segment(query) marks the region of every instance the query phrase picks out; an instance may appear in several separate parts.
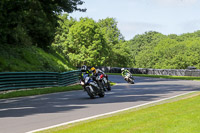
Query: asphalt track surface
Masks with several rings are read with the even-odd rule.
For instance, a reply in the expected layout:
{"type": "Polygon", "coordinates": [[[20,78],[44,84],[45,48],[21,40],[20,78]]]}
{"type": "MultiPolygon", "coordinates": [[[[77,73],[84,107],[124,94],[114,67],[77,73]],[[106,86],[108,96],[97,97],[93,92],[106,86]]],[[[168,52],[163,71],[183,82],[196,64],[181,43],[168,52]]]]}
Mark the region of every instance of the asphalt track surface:
{"type": "Polygon", "coordinates": [[[43,95],[8,99],[0,100],[0,133],[23,133],[55,125],[72,121],[106,113],[124,109],[127,108],[136,106],[158,100],[182,94],[193,91],[199,91],[200,86],[200,82],[196,81],[179,80],[169,79],[165,79],[142,77],[135,77],[135,84],[129,84],[125,82],[121,76],[115,75],[109,75],[109,80],[117,83],[117,85],[113,86],[111,91],[106,93],[105,97],[103,98],[90,99],[86,92],[81,91],[75,91],[58,93],[43,95]]]}

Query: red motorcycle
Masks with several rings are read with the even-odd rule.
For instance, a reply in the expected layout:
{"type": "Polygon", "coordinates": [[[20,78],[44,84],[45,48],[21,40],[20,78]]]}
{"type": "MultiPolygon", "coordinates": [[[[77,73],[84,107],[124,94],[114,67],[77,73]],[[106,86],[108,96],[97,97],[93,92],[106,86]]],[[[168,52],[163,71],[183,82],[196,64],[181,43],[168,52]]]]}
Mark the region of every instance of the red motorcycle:
{"type": "Polygon", "coordinates": [[[106,91],[111,91],[111,88],[110,83],[108,79],[108,76],[105,74],[99,74],[98,77],[98,79],[101,83],[104,89],[104,91],[108,90],[106,91]]]}

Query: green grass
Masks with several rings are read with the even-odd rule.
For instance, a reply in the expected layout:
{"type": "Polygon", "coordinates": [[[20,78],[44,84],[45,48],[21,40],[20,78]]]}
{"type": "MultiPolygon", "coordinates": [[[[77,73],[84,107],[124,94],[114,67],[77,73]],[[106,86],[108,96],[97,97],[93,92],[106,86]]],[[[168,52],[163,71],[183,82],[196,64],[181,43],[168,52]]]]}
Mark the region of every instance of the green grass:
{"type": "MultiPolygon", "coordinates": [[[[188,80],[200,80],[200,77],[185,76],[177,76],[163,75],[154,75],[140,74],[133,74],[133,76],[144,77],[159,78],[175,79],[188,80]]],[[[121,75],[121,73],[108,73],[108,75],[121,75]]]]}
{"type": "Polygon", "coordinates": [[[75,85],[71,86],[61,87],[57,87],[41,88],[32,89],[22,90],[6,91],[4,92],[6,93],[1,93],[0,95],[0,99],[4,99],[17,97],[30,96],[37,95],[46,94],[60,92],[75,90],[80,90],[83,88],[79,85],[75,85]]]}
{"type": "Polygon", "coordinates": [[[55,128],[39,132],[42,133],[199,133],[200,129],[200,110],[199,112],[200,104],[200,94],[199,92],[192,96],[188,96],[187,99],[183,99],[178,101],[157,105],[145,108],[135,109],[116,114],[109,117],[95,119],[68,125],[55,128]]]}
{"type": "MultiPolygon", "coordinates": [[[[0,93],[0,99],[4,99],[18,97],[30,96],[37,95],[46,94],[60,92],[68,91],[77,90],[81,90],[83,89],[81,85],[73,85],[73,86],[57,87],[40,88],[30,89],[16,90],[6,91],[2,91],[2,93],[0,93]]],[[[111,87],[112,86],[116,84],[117,83],[110,82],[111,87]]]]}
{"type": "Polygon", "coordinates": [[[51,49],[45,51],[35,46],[20,46],[16,45],[11,47],[6,45],[4,46],[0,45],[0,72],[18,72],[37,71],[41,71],[60,72],[67,71],[75,69],[77,69],[71,65],[66,59],[64,56],[51,49]]]}
{"type": "Polygon", "coordinates": [[[113,82],[110,82],[111,87],[112,86],[117,84],[113,82]]]}

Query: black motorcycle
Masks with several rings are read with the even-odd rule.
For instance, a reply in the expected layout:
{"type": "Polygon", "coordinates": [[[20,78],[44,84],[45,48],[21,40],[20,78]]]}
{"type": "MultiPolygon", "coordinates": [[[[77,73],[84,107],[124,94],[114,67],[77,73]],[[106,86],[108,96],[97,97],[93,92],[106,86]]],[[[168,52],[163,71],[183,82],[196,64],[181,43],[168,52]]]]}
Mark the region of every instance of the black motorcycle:
{"type": "Polygon", "coordinates": [[[87,92],[91,99],[93,99],[97,96],[102,97],[104,97],[105,93],[104,94],[103,86],[100,86],[102,85],[98,83],[98,80],[94,81],[96,80],[92,80],[94,79],[88,75],[90,74],[84,74],[82,79],[81,80],[80,84],[81,84],[86,92],[87,92]]]}

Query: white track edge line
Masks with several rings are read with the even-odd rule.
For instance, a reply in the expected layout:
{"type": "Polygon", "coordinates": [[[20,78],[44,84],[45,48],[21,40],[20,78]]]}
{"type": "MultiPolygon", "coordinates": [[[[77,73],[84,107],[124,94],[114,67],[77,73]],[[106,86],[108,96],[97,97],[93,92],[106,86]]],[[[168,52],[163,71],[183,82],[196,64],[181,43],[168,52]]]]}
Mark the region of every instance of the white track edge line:
{"type": "Polygon", "coordinates": [[[142,104],[138,105],[123,109],[119,110],[106,113],[93,116],[84,118],[71,121],[55,125],[47,127],[34,130],[26,132],[27,133],[32,133],[44,130],[47,130],[48,129],[57,127],[70,124],[83,121],[99,117],[112,114],[128,110],[136,108],[147,105],[159,102],[166,100],[167,100],[177,97],[191,93],[196,92],[198,91],[191,91],[177,95],[171,97],[158,100],[149,102],[147,103],[142,104]]]}

